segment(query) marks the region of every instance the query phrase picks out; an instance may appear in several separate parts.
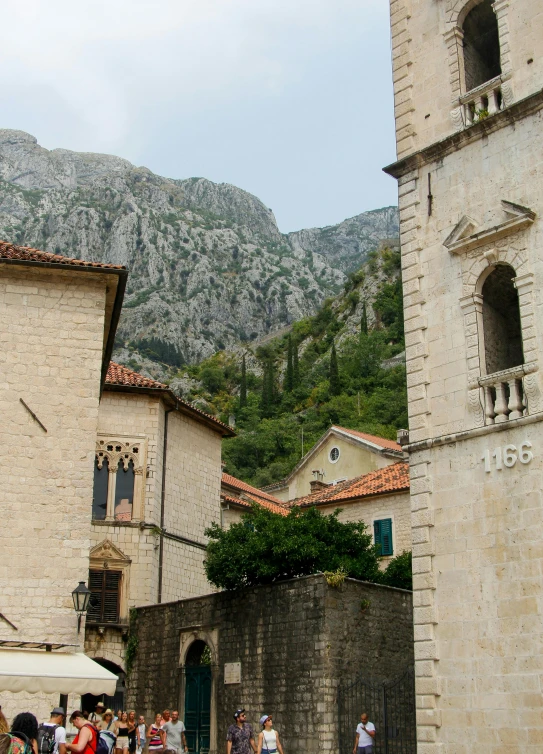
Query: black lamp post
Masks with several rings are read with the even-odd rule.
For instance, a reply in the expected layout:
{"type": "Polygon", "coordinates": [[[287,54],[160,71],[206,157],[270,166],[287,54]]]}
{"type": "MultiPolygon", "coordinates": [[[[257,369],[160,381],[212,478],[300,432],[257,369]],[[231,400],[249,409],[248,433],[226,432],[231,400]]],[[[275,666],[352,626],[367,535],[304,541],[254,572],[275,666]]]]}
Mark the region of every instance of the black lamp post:
{"type": "Polygon", "coordinates": [[[86,613],[88,608],[91,595],[91,591],[87,587],[84,581],[80,581],[77,587],[73,590],[72,595],[75,610],[78,615],[78,633],[80,633],[81,620],[84,613],[86,613]]]}

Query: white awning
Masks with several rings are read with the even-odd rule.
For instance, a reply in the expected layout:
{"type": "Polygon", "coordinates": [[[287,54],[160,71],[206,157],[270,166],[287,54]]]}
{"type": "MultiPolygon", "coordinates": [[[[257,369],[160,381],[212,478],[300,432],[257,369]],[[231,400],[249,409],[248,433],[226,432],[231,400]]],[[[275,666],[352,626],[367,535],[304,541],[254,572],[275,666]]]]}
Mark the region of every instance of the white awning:
{"type": "Polygon", "coordinates": [[[118,677],[82,653],[51,652],[0,648],[0,692],[7,691],[13,692],[70,694],[114,695],[118,677]]]}

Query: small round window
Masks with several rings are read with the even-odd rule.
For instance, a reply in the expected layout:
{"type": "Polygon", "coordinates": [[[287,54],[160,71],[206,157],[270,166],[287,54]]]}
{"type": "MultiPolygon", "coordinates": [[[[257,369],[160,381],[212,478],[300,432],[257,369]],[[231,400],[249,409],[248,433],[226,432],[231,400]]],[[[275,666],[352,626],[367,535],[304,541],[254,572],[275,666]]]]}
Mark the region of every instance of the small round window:
{"type": "Polygon", "coordinates": [[[340,451],[338,447],[333,447],[330,451],[329,456],[330,462],[335,463],[337,462],[340,456],[340,451]]]}

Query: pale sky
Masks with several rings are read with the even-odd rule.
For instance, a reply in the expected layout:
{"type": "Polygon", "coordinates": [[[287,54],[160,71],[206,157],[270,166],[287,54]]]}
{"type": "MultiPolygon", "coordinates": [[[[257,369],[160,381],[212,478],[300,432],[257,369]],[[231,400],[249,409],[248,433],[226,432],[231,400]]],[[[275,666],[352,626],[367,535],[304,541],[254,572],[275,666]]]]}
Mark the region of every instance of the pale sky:
{"type": "Polygon", "coordinates": [[[3,0],[0,9],[3,42],[0,57],[1,127],[21,129],[34,135],[44,147],[112,153],[171,178],[202,176],[217,182],[229,182],[254,194],[273,210],[282,232],[336,223],[356,213],[396,203],[396,182],[380,170],[395,159],[388,8],[388,0],[78,0],[3,0]]]}

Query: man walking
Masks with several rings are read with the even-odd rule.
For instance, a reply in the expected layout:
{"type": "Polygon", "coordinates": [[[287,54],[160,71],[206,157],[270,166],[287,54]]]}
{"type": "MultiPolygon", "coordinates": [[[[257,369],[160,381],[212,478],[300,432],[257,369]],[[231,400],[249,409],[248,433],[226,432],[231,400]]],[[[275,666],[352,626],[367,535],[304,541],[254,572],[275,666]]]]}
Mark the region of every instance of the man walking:
{"type": "Polygon", "coordinates": [[[227,754],[251,754],[251,750],[257,754],[257,747],[255,743],[254,734],[251,726],[246,721],[246,716],[244,708],[238,708],[234,714],[235,723],[228,728],[227,737],[227,754]]]}
{"type": "Polygon", "coordinates": [[[373,744],[375,736],[375,727],[372,723],[368,721],[368,715],[364,712],[361,716],[361,722],[357,725],[353,754],[372,754],[373,750],[373,744]]]}
{"type": "Polygon", "coordinates": [[[176,754],[181,754],[181,751],[188,752],[188,748],[185,736],[185,727],[182,721],[179,720],[179,712],[175,709],[171,714],[171,720],[163,724],[162,729],[166,737],[166,751],[176,754]]]}
{"type": "Polygon", "coordinates": [[[102,702],[98,702],[95,707],[95,711],[90,714],[88,720],[95,725],[102,721],[102,716],[105,710],[105,706],[102,702]]]}
{"type": "Polygon", "coordinates": [[[37,742],[39,754],[66,754],[66,731],[64,725],[65,710],[59,707],[52,709],[49,722],[43,723],[38,727],[38,737],[37,742]]]}

